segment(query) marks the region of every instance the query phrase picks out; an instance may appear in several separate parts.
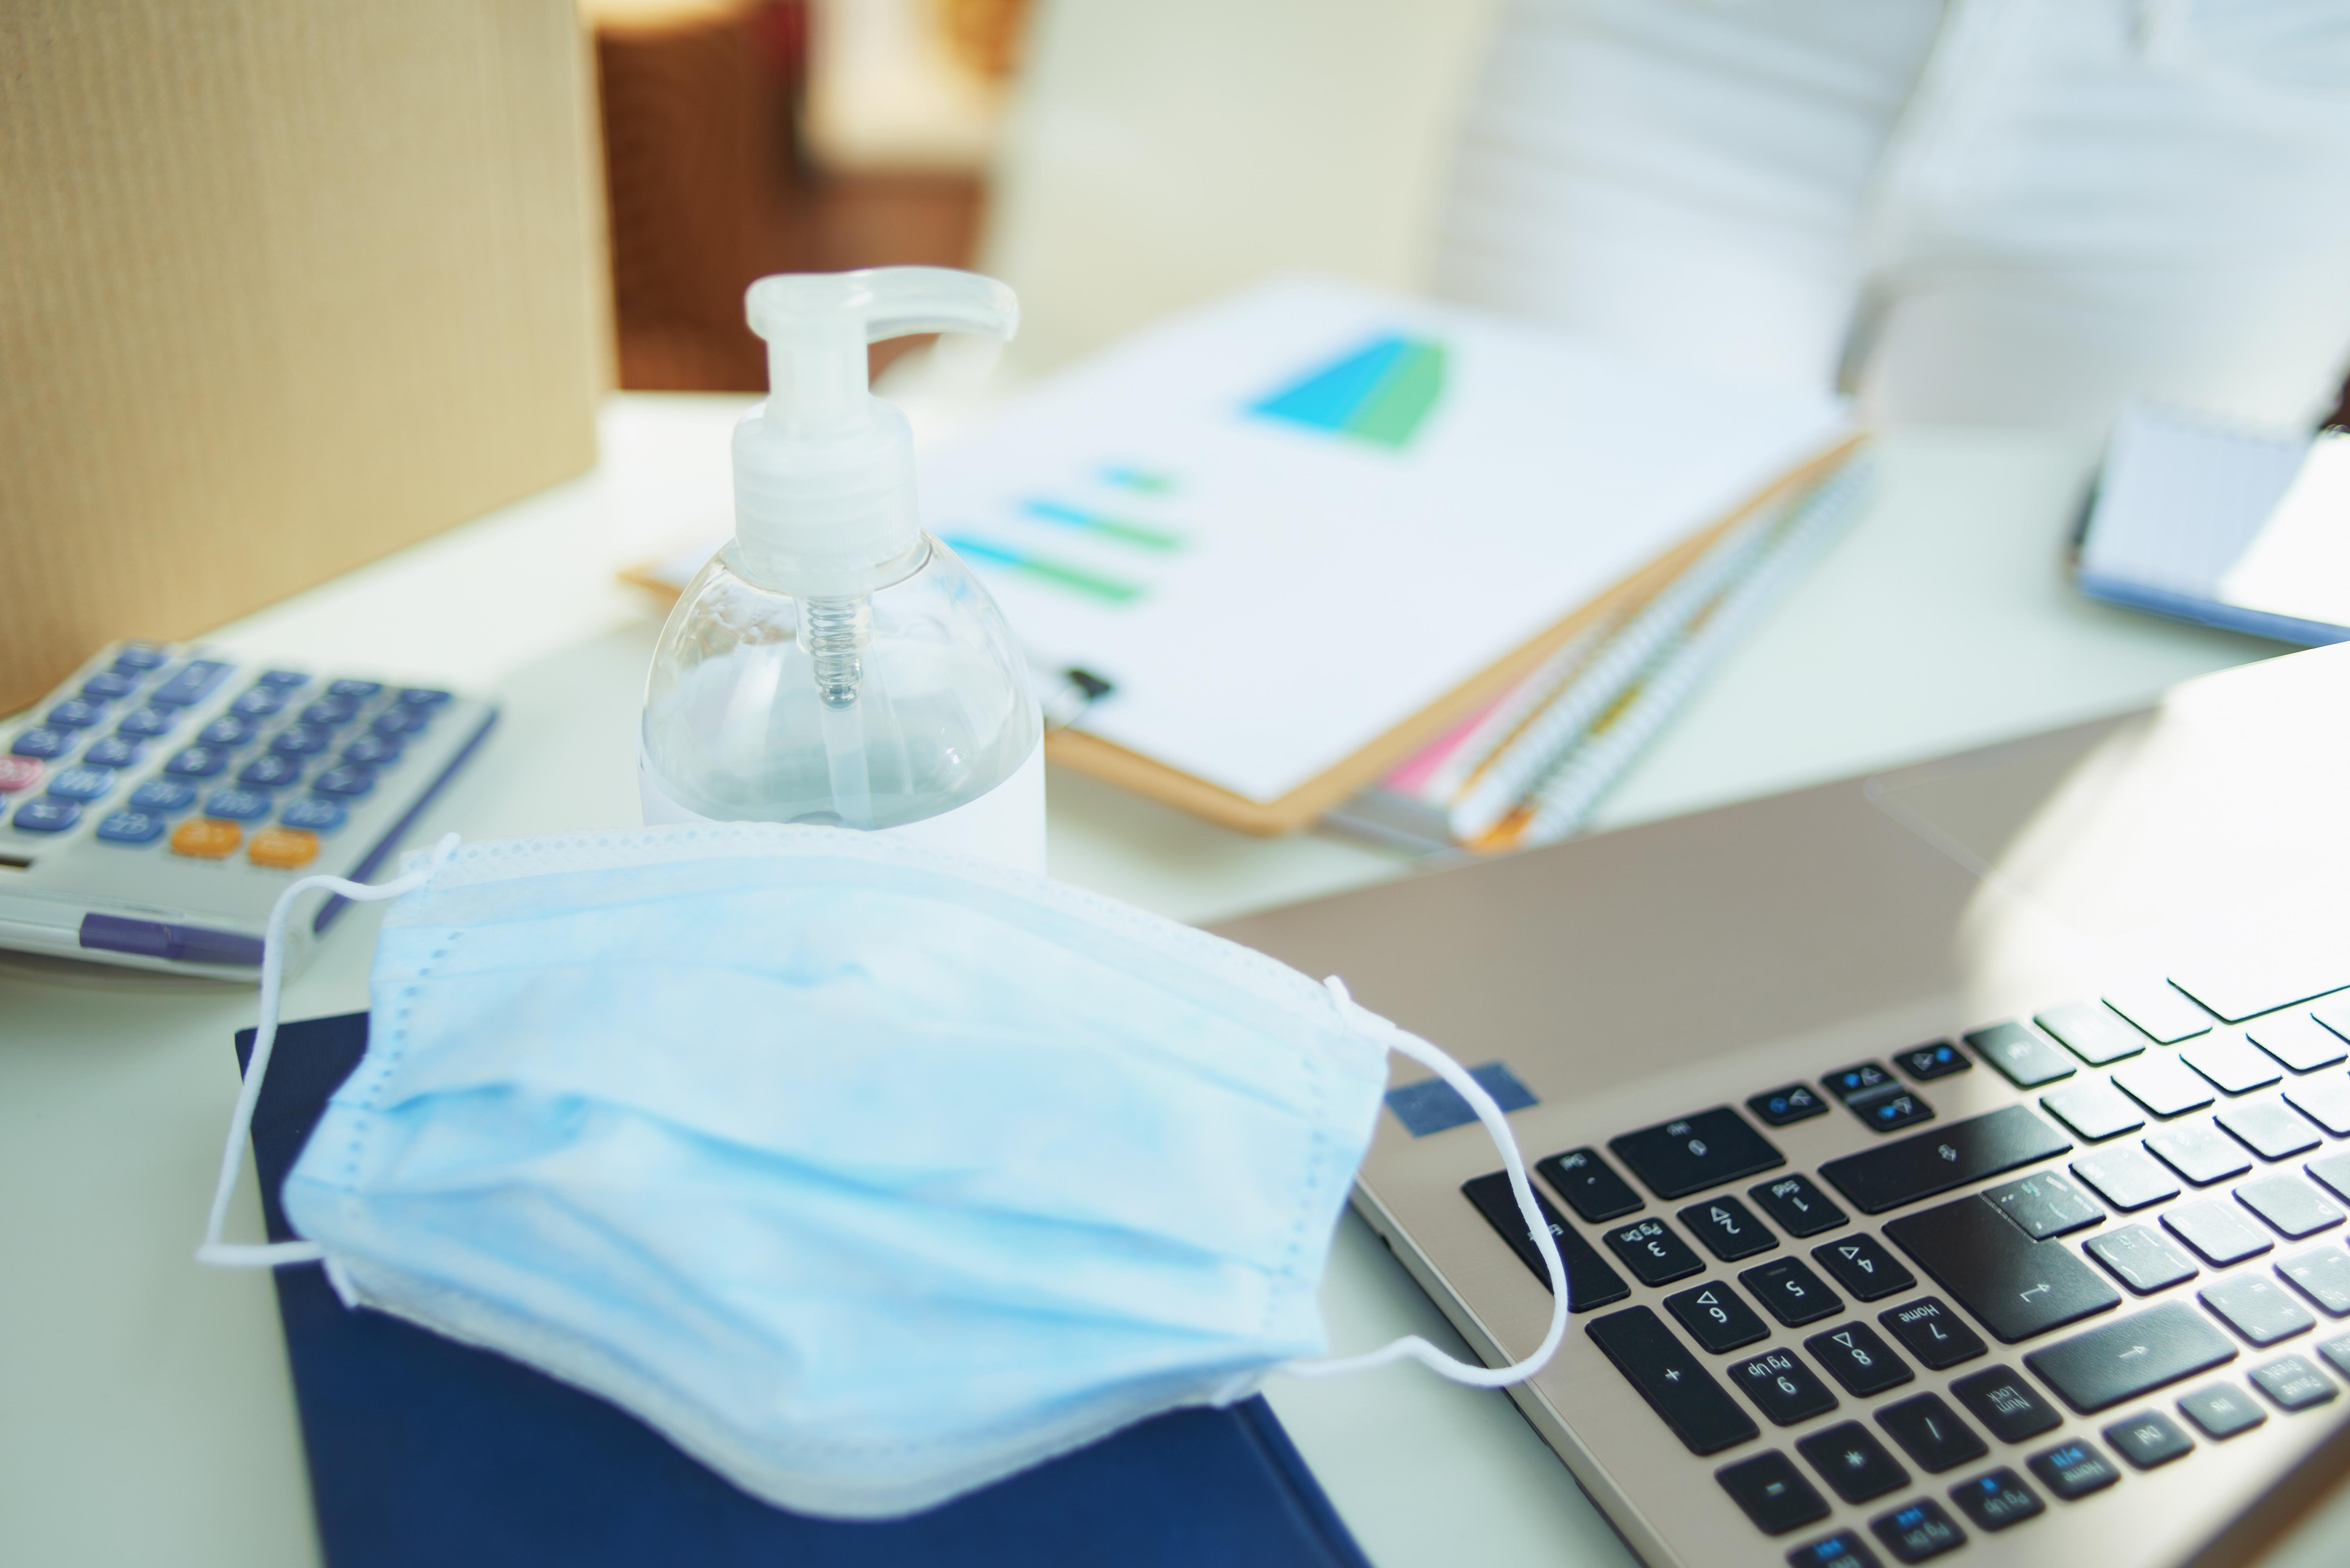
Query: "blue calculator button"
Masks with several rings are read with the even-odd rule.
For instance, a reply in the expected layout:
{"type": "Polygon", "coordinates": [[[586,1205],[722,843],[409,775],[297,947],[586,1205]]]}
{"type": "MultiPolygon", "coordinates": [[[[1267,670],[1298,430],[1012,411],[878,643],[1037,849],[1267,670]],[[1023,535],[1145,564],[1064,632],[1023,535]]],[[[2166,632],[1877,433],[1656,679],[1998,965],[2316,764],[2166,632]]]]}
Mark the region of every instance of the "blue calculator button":
{"type": "Polygon", "coordinates": [[[193,778],[208,778],[215,776],[224,770],[229,760],[226,753],[215,748],[193,745],[176,753],[165,763],[165,772],[177,776],[193,778]]]}
{"type": "Polygon", "coordinates": [[[248,719],[233,715],[225,715],[210,722],[198,733],[198,742],[204,745],[234,749],[241,746],[252,739],[258,726],[248,719]]]}
{"type": "Polygon", "coordinates": [[[245,765],[237,775],[241,783],[261,788],[280,788],[298,781],[304,765],[297,760],[272,753],[265,753],[245,765]]]}
{"type": "Polygon", "coordinates": [[[299,717],[302,722],[333,728],[348,722],[358,713],[359,704],[349,699],[328,698],[311,702],[301,710],[299,717]]]}
{"type": "Polygon", "coordinates": [[[279,818],[283,825],[318,833],[330,833],[343,826],[347,815],[343,807],[329,801],[312,797],[289,802],[279,818]]]}
{"type": "Polygon", "coordinates": [[[159,736],[168,732],[177,721],[178,714],[170,709],[148,707],[137,710],[124,715],[117,727],[118,732],[124,735],[145,738],[159,736]]]}
{"type": "Polygon", "coordinates": [[[396,737],[416,733],[427,728],[432,710],[393,707],[379,714],[372,722],[370,728],[379,736],[396,737]]]}
{"type": "Polygon", "coordinates": [[[230,711],[234,714],[260,718],[271,717],[282,711],[286,702],[284,695],[270,688],[257,687],[240,695],[230,705],[230,711]]]}
{"type": "Polygon", "coordinates": [[[103,671],[92,676],[82,684],[81,694],[86,700],[99,702],[110,701],[127,696],[136,690],[139,683],[136,679],[109,671],[103,671]]]}
{"type": "Polygon", "coordinates": [[[14,822],[18,829],[30,832],[53,833],[68,830],[79,821],[81,806],[69,801],[44,798],[28,801],[16,811],[14,822]]]}
{"type": "Polygon", "coordinates": [[[166,826],[164,818],[153,813],[132,810],[113,813],[101,820],[96,831],[96,837],[105,841],[128,844],[143,844],[151,842],[161,835],[166,826]]]}
{"type": "Polygon", "coordinates": [[[195,791],[192,785],[157,777],[143,783],[134,790],[130,798],[131,807],[146,812],[169,814],[187,809],[195,801],[195,791]]]}
{"type": "Polygon", "coordinates": [[[323,751],[330,742],[330,736],[325,732],[314,727],[296,723],[287,727],[277,733],[270,742],[270,751],[282,755],[298,757],[314,755],[323,751]]]}
{"type": "Polygon", "coordinates": [[[47,793],[53,797],[78,802],[88,802],[101,799],[114,789],[118,775],[110,768],[81,766],[64,769],[50,777],[47,793]]]}
{"type": "Polygon", "coordinates": [[[452,695],[449,691],[436,689],[410,688],[402,690],[398,696],[397,701],[404,707],[422,709],[435,708],[451,701],[452,695]]]}
{"type": "Polygon", "coordinates": [[[169,653],[162,649],[151,644],[129,644],[120,650],[113,662],[112,668],[116,672],[128,675],[157,670],[169,661],[169,653]]]}
{"type": "Polygon", "coordinates": [[[340,679],[331,682],[328,689],[329,696],[363,701],[375,696],[382,690],[380,683],[360,680],[340,679]]]}
{"type": "Polygon", "coordinates": [[[201,701],[212,692],[230,672],[231,665],[224,661],[198,659],[183,664],[150,694],[150,702],[170,706],[187,706],[201,701]]]}
{"type": "Polygon", "coordinates": [[[399,761],[403,749],[396,741],[374,735],[363,735],[344,749],[341,758],[345,763],[361,766],[376,767],[388,766],[399,761]]]}
{"type": "Polygon", "coordinates": [[[84,766],[112,768],[135,766],[141,759],[145,751],[144,742],[117,735],[102,738],[93,742],[83,753],[81,760],[84,766]]]}
{"type": "Polygon", "coordinates": [[[309,677],[306,672],[293,670],[272,670],[262,672],[256,679],[260,684],[282,691],[291,691],[307,683],[309,677]]]}
{"type": "Polygon", "coordinates": [[[48,711],[46,722],[49,727],[78,729],[94,727],[103,722],[107,715],[104,705],[74,699],[58,703],[48,711]]]}
{"type": "Polygon", "coordinates": [[[338,766],[321,773],[312,782],[313,789],[323,794],[351,798],[362,797],[372,790],[376,781],[374,773],[365,768],[338,766]]]}
{"type": "Polygon", "coordinates": [[[205,815],[227,821],[248,822],[265,819],[273,809],[274,802],[269,794],[261,791],[240,788],[234,788],[217,792],[205,803],[205,815]]]}
{"type": "Polygon", "coordinates": [[[60,756],[72,749],[78,738],[71,732],[45,727],[34,727],[23,731],[16,737],[11,749],[15,755],[48,760],[60,756]]]}

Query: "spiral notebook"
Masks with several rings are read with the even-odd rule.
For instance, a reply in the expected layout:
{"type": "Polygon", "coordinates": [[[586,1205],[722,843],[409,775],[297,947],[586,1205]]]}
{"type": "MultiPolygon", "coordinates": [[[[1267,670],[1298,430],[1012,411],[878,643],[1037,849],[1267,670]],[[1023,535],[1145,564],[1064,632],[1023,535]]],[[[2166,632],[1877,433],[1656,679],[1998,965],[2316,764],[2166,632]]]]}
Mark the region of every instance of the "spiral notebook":
{"type": "MultiPolygon", "coordinates": [[[[315,1266],[276,1272],[323,1556],[331,1568],[639,1568],[648,1563],[809,1568],[1034,1564],[1134,1568],[1214,1563],[1240,1568],[1369,1568],[1262,1397],[1226,1408],[1176,1410],[920,1515],[885,1522],[820,1520],[781,1511],[740,1491],[618,1407],[496,1355],[463,1345],[380,1313],[345,1309],[315,1266]]],[[[276,1196],[328,1099],[364,1054],[368,1020],[363,1012],[284,1024],[252,1126],[269,1239],[294,1240],[276,1196]]],[[[240,1064],[249,1057],[253,1033],[236,1038],[240,1064]]]]}

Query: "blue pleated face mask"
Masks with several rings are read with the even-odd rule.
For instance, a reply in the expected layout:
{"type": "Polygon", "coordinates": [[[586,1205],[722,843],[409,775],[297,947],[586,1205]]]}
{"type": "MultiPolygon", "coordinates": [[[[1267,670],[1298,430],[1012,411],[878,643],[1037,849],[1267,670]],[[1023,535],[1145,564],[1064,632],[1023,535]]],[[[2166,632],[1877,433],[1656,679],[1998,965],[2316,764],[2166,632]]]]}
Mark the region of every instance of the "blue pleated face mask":
{"type": "Polygon", "coordinates": [[[621,1405],[748,1491],[795,1511],[848,1518],[898,1515],[941,1501],[1172,1407],[1242,1398],[1275,1369],[1321,1376],[1409,1355],[1462,1380],[1492,1386],[1530,1374],[1555,1349],[1566,1320],[1563,1273],[1498,1108],[1451,1060],[1312,980],[1249,950],[1069,888],[867,836],[744,824],[442,848],[410,876],[372,889],[321,877],[291,887],[274,917],[258,1037],[200,1258],[223,1264],[322,1262],[342,1299],[499,1352],[621,1405]],[[1552,1329],[1536,1355],[1513,1368],[1465,1367],[1415,1338],[1348,1361],[1325,1362],[1316,1293],[1335,1225],[1373,1127],[1390,1047],[1438,1068],[1492,1128],[1555,1289],[1552,1329]],[[367,1054],[332,1099],[280,1195],[299,1243],[244,1247],[220,1241],[236,1165],[276,1033],[277,932],[309,888],[396,898],[379,939],[367,1054]]]}

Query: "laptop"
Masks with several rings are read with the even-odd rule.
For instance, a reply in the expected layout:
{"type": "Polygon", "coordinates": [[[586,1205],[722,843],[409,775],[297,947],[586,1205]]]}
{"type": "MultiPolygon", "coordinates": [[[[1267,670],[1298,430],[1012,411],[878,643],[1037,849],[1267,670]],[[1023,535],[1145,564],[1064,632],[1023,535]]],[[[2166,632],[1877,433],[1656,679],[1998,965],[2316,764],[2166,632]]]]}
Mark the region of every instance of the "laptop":
{"type": "MultiPolygon", "coordinates": [[[[1393,883],[1226,923],[1222,931],[1315,974],[1342,974],[1359,999],[1471,1064],[1507,1108],[1568,1269],[1573,1330],[1551,1366],[1511,1397],[1651,1568],[1909,1563],[2203,1565],[2251,1559],[2350,1467],[2350,646],[2287,656],[2185,684],[2153,709],[1938,761],[1393,883]]],[[[1440,1084],[1393,1086],[1354,1196],[1358,1210],[1489,1364],[1516,1359],[1539,1343],[1552,1310],[1547,1281],[1485,1133],[1440,1084]]]]}

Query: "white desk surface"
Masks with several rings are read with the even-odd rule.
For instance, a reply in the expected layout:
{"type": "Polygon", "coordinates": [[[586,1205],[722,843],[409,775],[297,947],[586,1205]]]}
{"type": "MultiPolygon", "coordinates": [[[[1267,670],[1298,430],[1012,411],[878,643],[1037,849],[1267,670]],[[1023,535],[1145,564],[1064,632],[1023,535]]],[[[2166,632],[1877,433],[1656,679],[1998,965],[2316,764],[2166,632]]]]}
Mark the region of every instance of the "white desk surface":
{"type": "MultiPolygon", "coordinates": [[[[0,1562],[272,1568],[317,1562],[296,1424],[268,1281],[191,1262],[236,1082],[229,1037],[252,1020],[251,989],[115,971],[68,971],[0,955],[0,1562]]],[[[1956,431],[1908,432],[1883,441],[1884,490],[1871,512],[1622,784],[1602,817],[1617,826],[1904,762],[2139,703],[2177,680],[2275,651],[2266,643],[2153,621],[2083,602],[2065,587],[2061,554],[2094,453],[2046,436],[1956,431]]],[[[741,399],[620,395],[607,410],[603,469],[224,628],[217,639],[246,649],[488,690],[505,711],[494,742],[418,829],[494,836],[635,825],[634,725],[658,617],[612,574],[679,540],[727,529],[724,427],[741,399]]],[[[1403,1366],[1347,1381],[1273,1381],[1269,1397],[1368,1554],[1378,1564],[1626,1564],[1631,1557],[1503,1395],[1467,1391],[1403,1366]]],[[[1058,771],[1049,781],[1052,872],[1182,919],[1201,921],[1403,873],[1401,857],[1326,837],[1251,840],[1058,771]]],[[[1339,1232],[1323,1298],[1336,1349],[1361,1348],[1409,1330],[1457,1346],[1450,1328],[1359,1222],[1339,1232]]],[[[286,998],[292,1018],[363,1009],[375,910],[356,909],[286,998]]],[[[2273,1556],[2280,1568],[2350,1560],[2350,1501],[2342,1497],[2273,1556]]],[[[257,1235],[257,1206],[248,1192],[236,1221],[257,1235]]]]}

